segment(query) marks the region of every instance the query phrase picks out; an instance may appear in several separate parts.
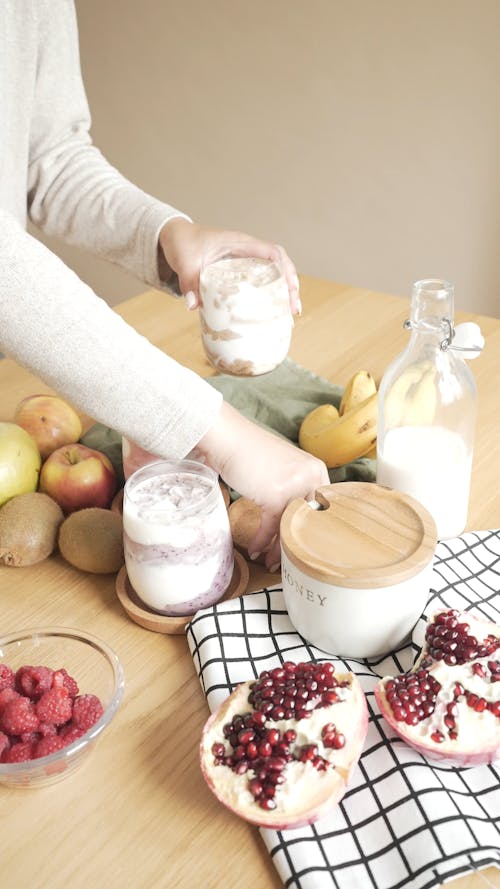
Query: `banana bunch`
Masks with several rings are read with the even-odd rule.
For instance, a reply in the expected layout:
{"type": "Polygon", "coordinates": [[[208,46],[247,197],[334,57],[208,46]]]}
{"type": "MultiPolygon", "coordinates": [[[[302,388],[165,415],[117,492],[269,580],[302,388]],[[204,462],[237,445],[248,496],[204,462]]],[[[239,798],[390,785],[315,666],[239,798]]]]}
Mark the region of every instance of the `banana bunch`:
{"type": "Polygon", "coordinates": [[[325,462],[328,468],[338,467],[366,455],[370,456],[376,442],[378,409],[378,398],[375,380],[369,372],[363,370],[356,373],[347,384],[338,409],[330,404],[322,405],[310,412],[303,420],[299,430],[299,446],[325,462]]]}

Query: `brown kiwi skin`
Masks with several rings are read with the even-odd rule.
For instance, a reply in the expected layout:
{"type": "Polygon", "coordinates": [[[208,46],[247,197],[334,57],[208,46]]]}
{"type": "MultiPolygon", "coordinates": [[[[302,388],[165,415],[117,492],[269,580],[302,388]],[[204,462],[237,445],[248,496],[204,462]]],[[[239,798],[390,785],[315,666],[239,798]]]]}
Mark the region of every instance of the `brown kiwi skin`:
{"type": "MultiPolygon", "coordinates": [[[[254,501],[244,497],[240,497],[231,503],[228,509],[229,521],[234,545],[239,552],[246,558],[248,558],[248,545],[255,535],[260,525],[261,507],[257,505],[254,501]]],[[[256,560],[254,560],[263,565],[265,561],[265,552],[260,554],[256,560]]]]}
{"type": "Polygon", "coordinates": [[[56,502],[44,492],[30,492],[14,496],[0,508],[0,563],[12,567],[23,567],[36,564],[51,555],[57,547],[58,531],[64,517],[62,510],[56,502]]]}
{"type": "Polygon", "coordinates": [[[124,563],[123,544],[123,524],[121,515],[109,509],[91,507],[71,513],[64,521],[59,530],[59,550],[64,559],[74,567],[85,572],[95,574],[108,574],[117,573],[124,563]]]}

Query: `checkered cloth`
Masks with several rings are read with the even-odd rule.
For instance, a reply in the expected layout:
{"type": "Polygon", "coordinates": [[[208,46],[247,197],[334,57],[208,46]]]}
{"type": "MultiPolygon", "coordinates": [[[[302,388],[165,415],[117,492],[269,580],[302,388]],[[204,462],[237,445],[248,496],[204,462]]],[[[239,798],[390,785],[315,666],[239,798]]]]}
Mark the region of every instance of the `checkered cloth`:
{"type": "MultiPolygon", "coordinates": [[[[378,677],[409,670],[422,643],[425,623],[424,614],[415,628],[411,643],[381,659],[359,660],[332,658],[339,672],[349,669],[358,675],[367,697],[370,720],[364,751],[343,799],[330,815],[308,827],[291,831],[260,830],[263,838],[286,888],[302,889],[431,889],[454,877],[492,865],[500,866],[500,764],[464,769],[433,765],[396,737],[378,711],[373,692],[378,677]]],[[[236,685],[285,660],[326,660],[325,654],[306,643],[291,625],[279,585],[198,612],[186,629],[189,646],[210,710],[214,710],[236,685]]],[[[425,615],[442,608],[470,609],[500,624],[500,531],[469,532],[458,538],[437,544],[431,593],[425,615]]]]}

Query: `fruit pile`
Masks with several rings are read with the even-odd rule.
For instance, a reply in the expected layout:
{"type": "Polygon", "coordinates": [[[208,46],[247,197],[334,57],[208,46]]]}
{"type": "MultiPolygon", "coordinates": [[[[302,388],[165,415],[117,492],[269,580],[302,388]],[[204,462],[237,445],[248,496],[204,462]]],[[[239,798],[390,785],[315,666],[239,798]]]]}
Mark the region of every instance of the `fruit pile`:
{"type": "Polygon", "coordinates": [[[100,699],[94,694],[80,694],[76,680],[63,668],[55,670],[45,666],[22,666],[14,672],[7,664],[0,664],[0,763],[17,763],[40,758],[60,750],[81,737],[97,722],[104,712],[100,699]]]}
{"type": "Polygon", "coordinates": [[[328,468],[340,467],[363,456],[374,457],[376,452],[378,405],[378,396],[375,380],[367,370],[361,370],[354,374],[346,386],[338,409],[331,403],[321,405],[313,410],[303,419],[299,431],[299,446],[304,450],[323,460],[328,468]]]}
{"type": "Polygon", "coordinates": [[[312,823],[332,808],[344,795],[352,771],[361,753],[367,730],[367,707],[364,694],[355,675],[351,673],[336,676],[333,663],[286,663],[281,666],[261,673],[257,680],[242,683],[208,720],[203,731],[200,750],[201,768],[208,785],[219,800],[237,814],[254,824],[277,828],[290,828],[312,823]]]}
{"type": "Polygon", "coordinates": [[[112,463],[106,454],[81,442],[82,428],[80,417],[71,405],[57,395],[31,395],[22,400],[16,408],[13,422],[0,422],[0,564],[17,567],[35,564],[49,556],[57,547],[68,562],[79,569],[96,573],[116,573],[123,563],[122,518],[109,509],[117,487],[117,475],[112,463]]]}

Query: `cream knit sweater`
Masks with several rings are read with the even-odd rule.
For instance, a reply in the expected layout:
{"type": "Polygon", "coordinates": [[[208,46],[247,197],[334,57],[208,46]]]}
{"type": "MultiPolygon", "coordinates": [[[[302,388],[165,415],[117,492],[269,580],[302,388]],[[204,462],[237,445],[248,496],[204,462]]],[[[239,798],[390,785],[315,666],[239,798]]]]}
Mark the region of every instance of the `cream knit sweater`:
{"type": "Polygon", "coordinates": [[[173,361],[122,321],[119,316],[52,253],[25,231],[27,216],[43,230],[119,264],[148,285],[160,287],[157,263],[158,233],[167,219],[184,214],[144,193],[121,176],[90,142],[90,118],[80,73],[76,19],[73,0],[2,0],[0,7],[0,347],[86,413],[162,456],[182,457],[201,439],[220,409],[221,395],[195,374],[173,361]]]}

